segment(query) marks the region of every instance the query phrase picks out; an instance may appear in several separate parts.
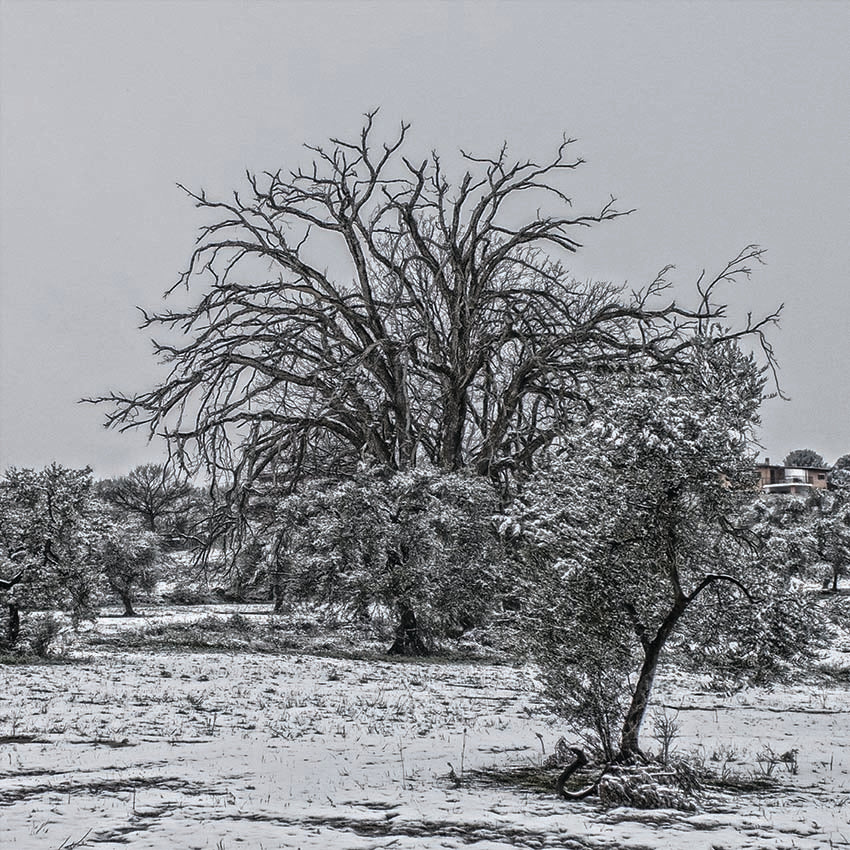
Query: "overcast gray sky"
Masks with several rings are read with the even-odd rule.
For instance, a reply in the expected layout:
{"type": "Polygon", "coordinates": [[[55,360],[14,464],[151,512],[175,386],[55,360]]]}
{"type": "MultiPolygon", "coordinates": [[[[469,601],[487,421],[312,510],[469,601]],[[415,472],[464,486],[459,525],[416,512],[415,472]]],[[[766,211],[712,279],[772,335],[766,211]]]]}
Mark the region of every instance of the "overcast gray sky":
{"type": "Polygon", "coordinates": [[[256,171],[307,162],[301,143],[357,131],[362,112],[379,104],[388,129],[410,120],[414,149],[495,151],[505,139],[518,157],[543,156],[568,132],[588,164],[577,188],[589,202],[614,194],[637,213],[586,235],[586,250],[570,262],[576,277],[645,283],[668,262],[676,265],[678,280],[692,281],[703,267],[715,270],[750,241],[768,248],[767,265],[731,296],[738,311],[766,312],[785,301],[783,325],[772,335],[790,402],[767,402],[762,437],[766,453],[777,459],[795,447],[815,447],[830,461],[850,450],[850,238],[850,2],[362,2],[46,2],[2,0],[0,103],[0,465],[91,464],[99,475],[118,474],[162,453],[139,436],[103,432],[102,411],[74,403],[85,395],[148,388],[159,374],[133,305],[155,307],[188,258],[200,219],[175,182],[223,193],[239,186],[246,168],[256,171]]]}

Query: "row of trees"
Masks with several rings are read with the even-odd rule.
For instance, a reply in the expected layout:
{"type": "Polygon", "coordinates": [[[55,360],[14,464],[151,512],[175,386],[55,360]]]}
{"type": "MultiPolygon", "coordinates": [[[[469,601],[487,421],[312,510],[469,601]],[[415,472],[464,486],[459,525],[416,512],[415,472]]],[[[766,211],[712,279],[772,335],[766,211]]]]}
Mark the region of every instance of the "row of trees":
{"type": "MultiPolygon", "coordinates": [[[[518,627],[519,645],[540,662],[549,700],[610,757],[635,757],[654,678],[666,651],[684,649],[693,667],[721,673],[728,683],[771,679],[816,642],[821,624],[800,579],[828,571],[834,588],[850,557],[850,493],[816,492],[806,499],[780,496],[754,498],[751,459],[743,450],[761,380],[752,361],[731,347],[704,351],[698,368],[673,380],[655,375],[617,381],[618,393],[540,465],[508,507],[499,504],[497,490],[482,477],[420,469],[386,478],[365,469],[330,487],[317,480],[300,493],[268,501],[262,561],[279,565],[263,577],[280,597],[321,600],[367,619],[376,606],[400,612],[392,653],[427,653],[414,611],[424,614],[429,633],[456,636],[499,615],[518,627]],[[755,394],[748,400],[728,381],[730,358],[755,394]]],[[[138,516],[148,516],[147,486],[129,498],[131,482],[170,481],[162,467],[139,468],[122,480],[94,483],[89,470],[68,470],[54,465],[42,471],[10,470],[0,486],[0,521],[8,645],[20,637],[20,610],[60,607],[78,619],[93,614],[107,587],[132,615],[133,592],[150,588],[161,573],[155,568],[165,543],[175,540],[167,517],[187,514],[199,494],[176,482],[169,503],[154,519],[154,527],[169,528],[164,537],[146,529],[138,516]],[[103,497],[123,484],[120,508],[103,497]]]]}
{"type": "Polygon", "coordinates": [[[387,141],[375,140],[375,114],[368,114],[359,136],[308,148],[314,161],[306,168],[248,176],[246,188],[225,200],[188,192],[207,218],[179,287],[201,293],[191,305],[145,316],[144,327],[160,329],[156,350],[171,372],[151,391],[92,399],[109,405],[108,426],[140,429],[168,441],[175,469],[208,475],[212,518],[205,541],[224,540],[235,568],[250,554],[281,607],[288,592],[346,601],[364,616],[376,603],[397,613],[395,652],[425,651],[420,622],[454,633],[495,611],[510,612],[541,668],[552,703],[587,729],[609,758],[632,759],[640,755],[639,734],[658,666],[671,643],[692,642],[694,657],[706,657],[720,634],[734,634],[746,669],[768,673],[809,644],[813,626],[788,564],[763,559],[772,524],[754,514],[752,434],[775,360],[765,333],[779,313],[729,326],[722,290],[749,275],[763,252],[750,244],[714,275],[701,274],[688,304],[675,299],[667,268],[642,289],[575,281],[563,265],[588,227],[623,217],[612,199],[587,212],[576,212],[565,181],[584,163],[566,137],[548,161],[513,160],[504,146],[493,158],[461,153],[458,179],[436,153],[421,159],[406,154],[408,125],[387,141]]]}
{"type": "Polygon", "coordinates": [[[54,464],[42,470],[10,468],[0,482],[0,587],[5,603],[3,643],[14,648],[21,635],[21,615],[23,611],[60,608],[70,611],[75,622],[92,614],[107,595],[120,599],[126,616],[133,616],[134,595],[140,590],[150,590],[156,582],[164,551],[194,541],[193,532],[203,523],[203,495],[160,465],[151,464],[138,467],[125,477],[95,482],[90,469],[74,470],[54,464]]]}

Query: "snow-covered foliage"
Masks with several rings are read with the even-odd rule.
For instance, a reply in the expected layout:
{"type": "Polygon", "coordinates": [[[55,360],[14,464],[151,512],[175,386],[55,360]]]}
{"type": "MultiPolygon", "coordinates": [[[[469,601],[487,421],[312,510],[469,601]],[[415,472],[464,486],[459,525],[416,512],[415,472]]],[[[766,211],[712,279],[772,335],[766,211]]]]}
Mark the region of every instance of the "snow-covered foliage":
{"type": "Polygon", "coordinates": [[[137,590],[151,590],[160,576],[159,563],[160,547],[157,535],[140,527],[137,522],[126,519],[115,519],[103,528],[94,555],[98,566],[102,571],[109,589],[121,600],[126,616],[133,616],[133,600],[137,590]]]}
{"type": "Polygon", "coordinates": [[[396,610],[410,609],[437,633],[457,633],[473,626],[489,611],[499,590],[502,553],[494,522],[498,508],[496,492],[486,479],[468,474],[448,474],[430,469],[419,469],[388,476],[365,470],[342,482],[314,481],[279,505],[280,520],[287,528],[291,558],[289,585],[295,595],[343,605],[364,616],[375,603],[396,610]]]}
{"type": "Polygon", "coordinates": [[[756,530],[764,538],[768,556],[776,563],[781,563],[798,570],[801,577],[814,579],[835,590],[850,564],[850,492],[837,488],[833,490],[814,490],[805,498],[790,496],[773,496],[760,500],[754,509],[756,530]]]}
{"type": "Polygon", "coordinates": [[[54,464],[41,470],[12,468],[6,472],[0,486],[0,589],[3,595],[5,627],[2,639],[8,645],[15,645],[21,632],[21,612],[43,609],[69,610],[75,623],[95,613],[97,604],[109,590],[123,600],[129,612],[134,588],[152,584],[155,578],[153,568],[158,552],[156,537],[136,524],[116,516],[112,509],[96,497],[90,468],[75,470],[54,464]]]}
{"type": "Polygon", "coordinates": [[[850,493],[850,454],[845,454],[837,459],[833,467],[828,476],[828,482],[830,489],[844,491],[850,493]]]}
{"type": "Polygon", "coordinates": [[[547,694],[553,704],[610,757],[634,755],[657,667],[665,649],[675,645],[706,662],[711,652],[723,652],[723,635],[732,630],[740,648],[734,674],[774,672],[783,660],[804,650],[810,636],[803,602],[787,570],[767,570],[757,553],[758,541],[747,526],[746,509],[754,497],[754,456],[749,444],[763,390],[763,375],[753,360],[733,345],[707,343],[695,348],[689,368],[668,376],[657,373],[631,374],[611,382],[584,426],[568,436],[528,484],[509,517],[526,566],[523,623],[530,651],[541,663],[547,694]]]}
{"type": "Polygon", "coordinates": [[[2,572],[7,580],[18,579],[5,593],[8,608],[7,639],[11,644],[16,641],[18,611],[37,608],[56,607],[70,610],[77,620],[92,613],[96,581],[91,566],[92,554],[100,542],[108,517],[103,507],[92,498],[91,469],[73,470],[54,464],[42,470],[9,469],[0,485],[0,552],[3,562],[2,572]]]}

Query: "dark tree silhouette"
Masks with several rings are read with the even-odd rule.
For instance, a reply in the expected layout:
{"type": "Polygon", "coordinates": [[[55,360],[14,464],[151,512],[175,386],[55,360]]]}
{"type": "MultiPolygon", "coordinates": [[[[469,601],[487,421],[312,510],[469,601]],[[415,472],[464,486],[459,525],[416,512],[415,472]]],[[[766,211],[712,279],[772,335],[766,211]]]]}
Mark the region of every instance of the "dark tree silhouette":
{"type": "Polygon", "coordinates": [[[805,448],[791,451],[786,457],[783,464],[787,467],[807,468],[809,467],[826,468],[826,463],[823,457],[818,453],[811,449],[805,448]]]}
{"type": "MultiPolygon", "coordinates": [[[[717,285],[746,271],[762,251],[749,245],[714,280],[699,279],[697,307],[689,310],[665,298],[669,285],[663,274],[640,291],[573,281],[558,258],[580,249],[579,234],[590,226],[622,216],[611,199],[593,212],[576,213],[562,183],[584,160],[571,155],[575,140],[565,138],[549,161],[511,160],[505,147],[493,158],[462,154],[468,170],[452,184],[437,153],[415,163],[403,155],[408,124],[390,142],[375,142],[373,112],[355,140],[332,139],[329,147],[308,146],[315,159],[307,169],[248,176],[248,189],[226,201],[188,192],[209,218],[179,285],[206,287],[194,307],[145,316],[144,327],[178,332],[176,341],[156,343],[156,351],[171,367],[171,374],[155,389],[136,395],[113,394],[95,400],[112,404],[106,424],[121,429],[137,427],[165,435],[180,459],[202,462],[217,479],[227,472],[236,484],[248,484],[270,468],[282,479],[342,468],[360,458],[394,471],[425,463],[447,470],[469,467],[498,481],[529,467],[535,454],[548,444],[595,374],[630,362],[668,370],[688,345],[694,332],[721,318],[726,308],[713,300],[717,285]]],[[[773,315],[730,334],[759,336],[773,315]]]]}
{"type": "Polygon", "coordinates": [[[179,478],[171,468],[158,464],[146,464],[135,467],[128,475],[98,482],[97,494],[122,512],[140,518],[150,532],[164,531],[164,524],[173,524],[174,519],[185,511],[187,498],[192,494],[193,488],[189,482],[179,478]]]}

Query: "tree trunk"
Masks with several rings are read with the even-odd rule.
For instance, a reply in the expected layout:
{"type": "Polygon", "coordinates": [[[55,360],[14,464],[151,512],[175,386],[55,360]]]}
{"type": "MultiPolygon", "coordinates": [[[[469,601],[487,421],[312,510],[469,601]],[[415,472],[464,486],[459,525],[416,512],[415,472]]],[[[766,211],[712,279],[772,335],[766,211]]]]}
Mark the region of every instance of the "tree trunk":
{"type": "Polygon", "coordinates": [[[286,584],[286,580],[289,574],[288,564],[283,563],[280,559],[276,558],[270,568],[270,574],[271,594],[273,602],[273,613],[278,614],[284,613],[288,606],[288,597],[286,584]]]}
{"type": "Polygon", "coordinates": [[[132,606],[132,597],[130,591],[119,591],[119,596],[124,607],[123,617],[136,617],[137,615],[132,606]]]}
{"type": "Polygon", "coordinates": [[[620,751],[616,760],[629,763],[644,756],[639,745],[640,730],[646,712],[661,653],[666,642],[686,608],[689,601],[685,596],[679,596],[659,628],[652,641],[642,641],[644,658],[636,687],[621,731],[620,751]]]}
{"type": "Polygon", "coordinates": [[[457,386],[455,382],[447,379],[444,383],[445,400],[442,414],[443,418],[440,437],[440,464],[445,470],[453,471],[461,468],[464,424],[466,416],[467,403],[465,390],[457,386]]]}
{"type": "Polygon", "coordinates": [[[405,603],[401,603],[400,608],[400,622],[396,629],[394,644],[389,648],[388,655],[424,656],[428,655],[429,651],[424,642],[420,633],[417,620],[414,611],[405,603]]]}
{"type": "Polygon", "coordinates": [[[16,645],[20,635],[20,610],[17,602],[7,602],[8,615],[7,626],[7,632],[6,636],[9,646],[13,648],[16,645]]]}
{"type": "Polygon", "coordinates": [[[648,704],[661,650],[661,645],[654,641],[651,645],[645,649],[645,655],[639,678],[625,719],[621,736],[620,750],[618,760],[626,762],[632,761],[642,756],[639,744],[639,738],[640,730],[648,704]]]}

